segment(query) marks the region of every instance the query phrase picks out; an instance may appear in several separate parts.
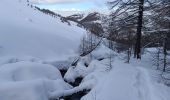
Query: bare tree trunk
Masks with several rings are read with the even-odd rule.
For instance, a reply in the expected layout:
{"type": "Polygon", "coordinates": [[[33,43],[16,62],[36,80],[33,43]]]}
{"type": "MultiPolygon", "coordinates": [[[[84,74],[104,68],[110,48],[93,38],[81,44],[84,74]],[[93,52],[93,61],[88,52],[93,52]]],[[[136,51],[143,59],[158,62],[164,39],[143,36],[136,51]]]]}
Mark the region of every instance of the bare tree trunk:
{"type": "Polygon", "coordinates": [[[166,70],[167,64],[167,38],[168,34],[167,36],[168,32],[164,38],[164,42],[163,51],[164,55],[163,64],[164,62],[163,72],[167,71],[166,70]]]}
{"type": "Polygon", "coordinates": [[[85,37],[83,37],[82,49],[82,52],[85,52],[85,37]]]}
{"type": "Polygon", "coordinates": [[[127,53],[128,55],[127,59],[127,63],[130,63],[131,54],[132,48],[132,44],[131,40],[132,42],[131,37],[132,37],[130,32],[128,32],[128,49],[127,53]]]}
{"type": "MultiPolygon", "coordinates": [[[[110,59],[109,64],[110,70],[112,67],[112,54],[110,49],[110,54],[109,61],[110,59]]],[[[112,42],[113,41],[109,40],[109,48],[112,49],[113,47],[112,42]]]]}
{"type": "MultiPolygon", "coordinates": [[[[169,32],[167,34],[167,49],[170,50],[170,29],[169,32]]],[[[169,24],[169,29],[170,27],[170,22],[169,24]]]]}
{"type": "Polygon", "coordinates": [[[158,70],[159,70],[160,64],[160,55],[161,51],[160,50],[160,46],[158,46],[157,59],[157,63],[156,61],[157,65],[156,63],[157,69],[158,70]]]}
{"type": "Polygon", "coordinates": [[[144,4],[144,0],[139,0],[139,10],[138,14],[139,13],[138,18],[138,22],[137,26],[138,24],[137,28],[136,39],[135,50],[134,57],[138,59],[141,59],[141,43],[142,29],[143,20],[143,16],[144,6],[143,8],[144,4]]]}
{"type": "MultiPolygon", "coordinates": [[[[93,35],[91,33],[89,39],[90,37],[90,49],[93,49],[93,35]]],[[[92,53],[90,53],[90,59],[92,59],[92,53]]]]}
{"type": "Polygon", "coordinates": [[[130,63],[131,52],[131,48],[129,47],[127,52],[128,56],[127,59],[127,63],[130,63]]]}

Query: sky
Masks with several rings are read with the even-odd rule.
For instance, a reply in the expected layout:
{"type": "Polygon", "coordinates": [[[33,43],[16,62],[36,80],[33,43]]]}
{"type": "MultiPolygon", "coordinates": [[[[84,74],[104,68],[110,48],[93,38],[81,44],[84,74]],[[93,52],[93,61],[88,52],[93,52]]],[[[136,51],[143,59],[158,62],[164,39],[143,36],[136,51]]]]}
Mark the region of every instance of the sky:
{"type": "Polygon", "coordinates": [[[107,9],[106,4],[107,0],[29,0],[31,1],[37,6],[41,8],[44,8],[49,9],[55,11],[61,11],[59,12],[63,11],[72,12],[87,11],[103,11],[107,9]]]}

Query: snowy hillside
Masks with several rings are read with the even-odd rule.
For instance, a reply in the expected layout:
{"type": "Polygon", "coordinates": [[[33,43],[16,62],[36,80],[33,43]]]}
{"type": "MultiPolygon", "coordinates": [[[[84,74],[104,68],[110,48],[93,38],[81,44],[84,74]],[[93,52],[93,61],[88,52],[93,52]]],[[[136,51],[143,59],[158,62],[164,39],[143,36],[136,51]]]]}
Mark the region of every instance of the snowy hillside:
{"type": "Polygon", "coordinates": [[[92,33],[97,35],[100,36],[104,33],[103,26],[104,19],[107,15],[102,14],[98,12],[91,12],[87,13],[87,12],[85,13],[79,13],[75,14],[65,17],[66,19],[77,23],[79,27],[80,26],[83,27],[88,30],[92,33]]]}
{"type": "Polygon", "coordinates": [[[80,41],[80,39],[85,31],[75,26],[68,26],[67,24],[61,23],[61,21],[44,14],[38,11],[34,10],[34,8],[28,7],[27,4],[26,0],[1,0],[0,7],[1,16],[0,17],[0,48],[0,57],[4,57],[11,56],[18,58],[19,57],[31,57],[41,59],[57,59],[58,57],[63,58],[63,59],[75,54],[75,51],[77,50],[79,43],[76,41],[80,41]]]}
{"type": "MultiPolygon", "coordinates": [[[[132,57],[132,51],[126,50],[126,45],[121,45],[114,40],[113,41],[107,38],[97,36],[79,27],[72,21],[70,25],[61,22],[60,18],[53,17],[46,14],[44,14],[33,7],[25,0],[1,0],[0,5],[0,79],[0,100],[170,100],[170,81],[165,78],[170,77],[170,72],[164,73],[162,71],[161,66],[156,66],[152,64],[153,57],[153,53],[160,53],[161,47],[159,47],[160,51],[155,47],[149,48],[143,48],[142,59],[139,60],[132,57]],[[163,77],[164,74],[167,77],[163,77]]],[[[88,27],[97,33],[100,29],[94,24],[89,23],[99,23],[103,26],[97,17],[99,13],[89,14],[89,17],[85,16],[83,23],[89,22],[88,27]]],[[[168,49],[167,56],[167,64],[170,60],[170,53],[168,49]]],[[[155,55],[158,59],[157,63],[162,56],[163,55],[155,55]]],[[[101,33],[106,35],[104,31],[101,33]]],[[[76,15],[74,17],[81,17],[76,15]]],[[[170,67],[167,67],[168,70],[170,67]]]]}
{"type": "Polygon", "coordinates": [[[57,90],[61,91],[73,88],[63,80],[61,75],[58,69],[51,65],[40,63],[44,61],[59,60],[64,60],[76,55],[81,37],[83,36],[85,32],[84,30],[73,25],[69,26],[66,24],[61,22],[60,20],[44,14],[27,5],[27,0],[1,0],[0,7],[1,16],[0,17],[0,100],[11,100],[9,99],[18,100],[48,100],[48,92],[57,90]]]}

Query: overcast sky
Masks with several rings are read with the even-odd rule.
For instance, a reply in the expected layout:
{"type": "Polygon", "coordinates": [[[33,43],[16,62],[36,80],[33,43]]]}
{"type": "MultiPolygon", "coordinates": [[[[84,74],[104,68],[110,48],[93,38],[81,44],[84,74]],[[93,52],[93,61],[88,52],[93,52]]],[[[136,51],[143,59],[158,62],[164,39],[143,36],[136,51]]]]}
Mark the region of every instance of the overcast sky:
{"type": "Polygon", "coordinates": [[[61,11],[65,10],[69,11],[68,10],[74,11],[72,10],[79,11],[92,10],[96,9],[101,10],[106,9],[106,4],[105,6],[106,1],[109,1],[107,0],[29,0],[35,3],[37,5],[42,8],[47,8],[53,10],[61,10],[61,11]]]}

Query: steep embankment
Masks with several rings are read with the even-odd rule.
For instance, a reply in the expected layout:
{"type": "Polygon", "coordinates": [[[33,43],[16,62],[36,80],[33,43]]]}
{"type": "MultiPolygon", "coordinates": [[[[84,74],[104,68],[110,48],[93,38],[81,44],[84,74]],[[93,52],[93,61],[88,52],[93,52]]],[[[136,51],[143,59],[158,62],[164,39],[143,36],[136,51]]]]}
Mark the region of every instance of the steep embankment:
{"type": "Polygon", "coordinates": [[[74,55],[79,45],[79,43],[80,39],[85,31],[84,30],[73,25],[74,26],[69,26],[66,24],[61,22],[59,19],[53,18],[38,11],[33,8],[27,6],[27,4],[26,0],[1,0],[0,7],[1,16],[0,17],[0,57],[7,57],[12,56],[17,58],[22,57],[30,57],[42,59],[49,59],[66,58],[69,56],[74,55]]]}
{"type": "Polygon", "coordinates": [[[67,59],[70,57],[77,55],[76,52],[78,48],[80,41],[81,37],[83,36],[85,32],[84,30],[73,25],[69,26],[66,24],[61,22],[60,20],[44,14],[41,12],[27,5],[27,0],[1,0],[0,3],[0,63],[0,99],[3,100],[49,100],[49,92],[58,91],[62,91],[67,90],[73,88],[64,81],[58,69],[53,66],[48,64],[43,64],[49,60],[60,60],[67,59]]]}

